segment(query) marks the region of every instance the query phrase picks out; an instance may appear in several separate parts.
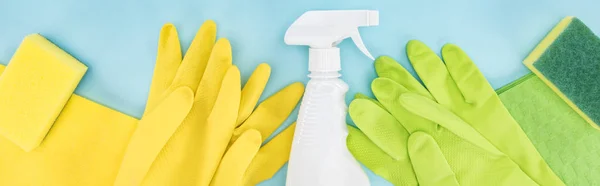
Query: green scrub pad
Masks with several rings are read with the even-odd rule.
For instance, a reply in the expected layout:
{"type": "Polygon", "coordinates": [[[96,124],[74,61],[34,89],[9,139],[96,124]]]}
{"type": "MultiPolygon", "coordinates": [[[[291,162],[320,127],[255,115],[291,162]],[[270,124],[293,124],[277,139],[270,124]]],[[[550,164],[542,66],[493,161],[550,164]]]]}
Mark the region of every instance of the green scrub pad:
{"type": "Polygon", "coordinates": [[[598,158],[600,153],[600,133],[592,127],[572,109],[539,78],[532,73],[498,90],[497,93],[505,106],[514,118],[520,125],[536,148],[552,169],[563,181],[567,185],[600,185],[600,158],[598,158]]]}
{"type": "Polygon", "coordinates": [[[524,61],[525,65],[530,69],[543,81],[551,88],[570,106],[589,123],[593,126],[600,130],[600,112],[596,111],[600,108],[600,39],[584,24],[578,19],[574,17],[567,17],[560,22],[533,51],[524,61]]]}

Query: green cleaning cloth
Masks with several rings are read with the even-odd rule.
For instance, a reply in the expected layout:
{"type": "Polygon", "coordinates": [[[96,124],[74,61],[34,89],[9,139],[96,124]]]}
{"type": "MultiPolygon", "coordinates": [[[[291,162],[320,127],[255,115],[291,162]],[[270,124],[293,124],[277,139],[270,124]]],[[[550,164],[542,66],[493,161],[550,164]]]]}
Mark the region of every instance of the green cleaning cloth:
{"type": "Polygon", "coordinates": [[[572,109],[537,76],[530,74],[498,90],[497,92],[503,103],[517,122],[518,122],[536,148],[552,169],[567,185],[581,186],[588,185],[600,185],[600,133],[591,126],[572,109]]]}

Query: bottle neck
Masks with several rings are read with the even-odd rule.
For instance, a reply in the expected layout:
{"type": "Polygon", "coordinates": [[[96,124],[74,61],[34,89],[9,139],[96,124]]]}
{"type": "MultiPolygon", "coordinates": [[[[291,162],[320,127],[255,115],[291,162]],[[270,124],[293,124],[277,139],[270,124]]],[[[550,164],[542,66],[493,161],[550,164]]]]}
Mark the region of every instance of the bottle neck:
{"type": "Polygon", "coordinates": [[[336,47],[332,47],[330,48],[309,48],[308,70],[313,73],[317,72],[324,73],[337,72],[341,70],[340,57],[340,49],[336,47]]]}

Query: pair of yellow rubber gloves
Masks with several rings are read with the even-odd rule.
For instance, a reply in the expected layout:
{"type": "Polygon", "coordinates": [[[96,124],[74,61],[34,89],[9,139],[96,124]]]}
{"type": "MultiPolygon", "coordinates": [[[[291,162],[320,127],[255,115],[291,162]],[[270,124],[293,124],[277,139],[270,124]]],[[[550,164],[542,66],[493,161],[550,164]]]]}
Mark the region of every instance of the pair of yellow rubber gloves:
{"type": "MultiPolygon", "coordinates": [[[[0,159],[0,185],[232,185],[254,185],[273,176],[288,161],[294,129],[292,125],[263,145],[265,141],[291,113],[303,94],[304,86],[300,83],[293,83],[256,106],[270,75],[270,67],[264,63],[258,66],[242,90],[239,70],[232,63],[231,47],[227,39],[216,40],[216,24],[209,20],[201,27],[183,59],[176,29],[169,23],[161,29],[156,65],[144,116],[139,120],[113,110],[74,94],[68,100],[38,146],[29,150],[12,140],[0,135],[0,148],[2,152],[0,159]]],[[[7,72],[13,67],[9,64],[7,72]]]]}

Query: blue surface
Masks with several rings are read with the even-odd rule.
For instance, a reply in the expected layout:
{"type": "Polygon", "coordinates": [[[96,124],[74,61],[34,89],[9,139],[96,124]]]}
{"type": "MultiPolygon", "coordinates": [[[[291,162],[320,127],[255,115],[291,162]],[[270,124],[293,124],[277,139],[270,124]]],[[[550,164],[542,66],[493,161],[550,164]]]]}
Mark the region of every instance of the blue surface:
{"type": "MultiPolygon", "coordinates": [[[[562,18],[569,15],[577,16],[593,30],[600,33],[600,0],[492,0],[416,1],[378,0],[363,1],[355,0],[304,0],[300,1],[270,0],[217,0],[213,1],[193,0],[138,1],[132,0],[100,0],[96,1],[66,0],[2,0],[0,4],[0,62],[7,64],[25,34],[40,33],[87,65],[89,69],[76,93],[95,101],[139,118],[142,114],[150,83],[154,63],[159,30],[164,23],[171,22],[177,26],[184,49],[188,46],[196,31],[205,20],[214,19],[218,25],[218,36],[229,38],[233,46],[234,63],[239,66],[245,81],[258,63],[268,62],[273,70],[270,82],[263,98],[290,83],[297,81],[307,82],[307,47],[288,46],[283,43],[284,32],[295,19],[307,10],[344,9],[375,9],[380,11],[380,26],[360,30],[366,45],[374,56],[387,55],[399,60],[401,64],[410,69],[405,53],[405,43],[411,39],[420,39],[437,51],[446,43],[451,42],[459,45],[470,55],[494,88],[498,88],[529,72],[521,63],[524,58],[555,24],[562,18]]],[[[339,45],[342,49],[343,77],[351,87],[347,97],[348,102],[357,91],[370,94],[369,85],[375,75],[371,60],[363,56],[349,40],[339,45]]],[[[275,178],[262,185],[283,185],[286,171],[280,171],[275,178]]],[[[370,174],[374,186],[390,184],[370,174]]]]}

